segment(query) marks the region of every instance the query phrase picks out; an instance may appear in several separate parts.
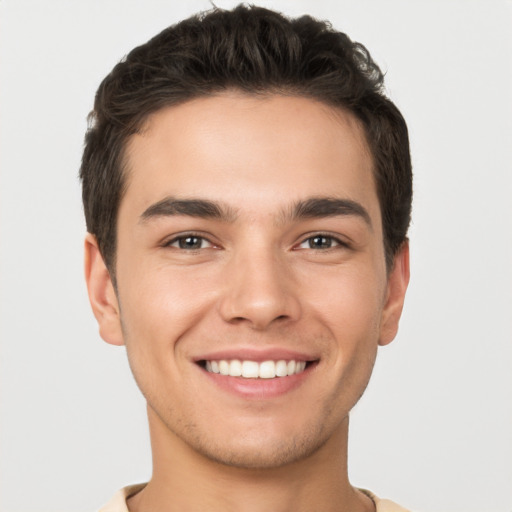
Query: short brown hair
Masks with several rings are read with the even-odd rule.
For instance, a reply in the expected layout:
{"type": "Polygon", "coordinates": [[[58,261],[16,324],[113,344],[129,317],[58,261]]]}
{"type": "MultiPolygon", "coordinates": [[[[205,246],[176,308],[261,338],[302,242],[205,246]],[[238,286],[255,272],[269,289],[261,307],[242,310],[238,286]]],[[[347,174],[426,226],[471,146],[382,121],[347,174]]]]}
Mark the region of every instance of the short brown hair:
{"type": "Polygon", "coordinates": [[[130,52],[102,82],[96,94],[94,109],[91,113],[80,172],[87,229],[96,236],[102,255],[113,278],[115,269],[117,214],[126,184],[123,168],[124,149],[128,138],[139,131],[149,115],[162,108],[229,89],[235,89],[250,93],[272,93],[305,96],[351,112],[362,123],[374,163],[374,173],[382,215],[386,262],[391,267],[394,256],[406,239],[410,219],[412,195],[412,175],[407,126],[399,110],[383,93],[383,74],[363,45],[351,41],[346,34],[336,31],[326,22],[316,20],[309,16],[292,19],[265,8],[240,5],[229,11],[216,8],[206,13],[196,15],[166,29],[149,41],[130,52]]]}

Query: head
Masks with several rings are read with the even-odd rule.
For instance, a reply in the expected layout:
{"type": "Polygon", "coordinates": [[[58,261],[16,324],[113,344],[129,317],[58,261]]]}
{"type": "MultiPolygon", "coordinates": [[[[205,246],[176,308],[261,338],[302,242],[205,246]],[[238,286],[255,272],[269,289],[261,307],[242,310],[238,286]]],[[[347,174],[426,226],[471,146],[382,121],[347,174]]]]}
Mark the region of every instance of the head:
{"type": "Polygon", "coordinates": [[[205,14],[194,16],[166,29],[148,42],[129,53],[104,80],[97,91],[94,108],[90,115],[90,127],[87,133],[80,175],[83,185],[83,199],[87,228],[96,238],[102,255],[115,283],[117,224],[118,210],[129,179],[126,164],[126,145],[131,136],[140,132],[149,116],[164,108],[224,91],[236,90],[255,95],[273,94],[299,96],[317,100],[329,106],[350,112],[361,124],[373,162],[373,171],[382,218],[386,264],[390,270],[395,255],[406,239],[410,218],[412,194],[412,177],[407,128],[404,119],[396,107],[383,93],[383,75],[363,45],[352,41],[343,33],[335,31],[329,24],[306,16],[296,19],[290,19],[267,9],[240,5],[231,11],[215,9],[205,14]]]}
{"type": "Polygon", "coordinates": [[[151,434],[157,454],[191,448],[211,460],[243,467],[270,468],[307,458],[322,447],[337,454],[349,413],[367,384],[379,344],[390,343],[396,332],[408,279],[406,232],[410,216],[411,178],[406,126],[399,112],[382,93],[382,74],[362,46],[308,16],[293,21],[266,9],[241,7],[228,12],[219,10],[181,22],[130,53],[103,82],[98,92],[82,166],[84,200],[89,234],[86,241],[86,272],[90,298],[103,338],[111,344],[125,344],[133,374],[148,403],[151,434]]]}

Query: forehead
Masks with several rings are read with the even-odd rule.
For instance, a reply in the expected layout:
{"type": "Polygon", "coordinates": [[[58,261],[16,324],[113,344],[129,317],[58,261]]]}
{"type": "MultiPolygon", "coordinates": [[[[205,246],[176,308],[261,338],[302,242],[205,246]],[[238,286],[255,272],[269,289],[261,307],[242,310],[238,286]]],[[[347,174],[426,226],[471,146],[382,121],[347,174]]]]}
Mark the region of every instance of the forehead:
{"type": "Polygon", "coordinates": [[[179,105],[162,109],[149,117],[143,129],[129,140],[126,153],[127,191],[121,205],[120,214],[127,203],[141,213],[151,204],[167,196],[180,197],[198,196],[231,204],[236,207],[263,209],[263,198],[266,206],[299,200],[307,196],[337,196],[366,202],[371,207],[377,202],[372,170],[372,161],[361,125],[353,115],[315,100],[302,97],[273,95],[259,96],[230,92],[189,101],[179,105]]]}

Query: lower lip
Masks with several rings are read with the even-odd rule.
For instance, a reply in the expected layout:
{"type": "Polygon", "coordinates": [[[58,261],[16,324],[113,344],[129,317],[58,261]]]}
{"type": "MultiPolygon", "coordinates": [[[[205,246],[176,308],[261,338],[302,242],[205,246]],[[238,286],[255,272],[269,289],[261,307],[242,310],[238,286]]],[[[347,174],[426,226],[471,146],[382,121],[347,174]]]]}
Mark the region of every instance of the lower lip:
{"type": "Polygon", "coordinates": [[[235,377],[227,376],[207,371],[200,367],[200,369],[205,375],[208,378],[221,388],[229,392],[248,399],[263,400],[281,396],[292,391],[300,386],[310,375],[315,364],[309,364],[303,372],[289,376],[269,379],[235,377]]]}

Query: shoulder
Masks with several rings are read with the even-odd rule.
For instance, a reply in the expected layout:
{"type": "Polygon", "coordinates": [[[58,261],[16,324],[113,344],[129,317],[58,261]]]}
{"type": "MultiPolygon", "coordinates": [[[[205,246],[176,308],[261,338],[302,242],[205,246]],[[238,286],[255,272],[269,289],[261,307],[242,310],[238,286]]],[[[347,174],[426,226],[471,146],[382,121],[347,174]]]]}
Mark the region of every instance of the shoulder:
{"type": "Polygon", "coordinates": [[[110,501],[104,506],[97,511],[99,512],[129,512],[127,506],[126,500],[138,492],[145,487],[145,483],[139,484],[128,486],[116,492],[110,501]]]}
{"type": "MultiPolygon", "coordinates": [[[[126,500],[144,488],[146,484],[144,482],[143,484],[139,484],[128,486],[116,492],[110,501],[104,506],[97,511],[99,512],[129,512],[127,507],[126,500]]],[[[376,512],[412,512],[388,499],[381,499],[371,492],[364,489],[358,489],[371,498],[374,502],[376,506],[376,512]]]]}
{"type": "Polygon", "coordinates": [[[386,499],[382,499],[378,497],[370,491],[363,489],[358,489],[362,492],[368,496],[374,501],[376,508],[376,512],[413,512],[401,506],[390,500],[386,499]]]}

